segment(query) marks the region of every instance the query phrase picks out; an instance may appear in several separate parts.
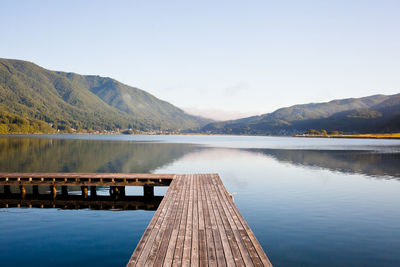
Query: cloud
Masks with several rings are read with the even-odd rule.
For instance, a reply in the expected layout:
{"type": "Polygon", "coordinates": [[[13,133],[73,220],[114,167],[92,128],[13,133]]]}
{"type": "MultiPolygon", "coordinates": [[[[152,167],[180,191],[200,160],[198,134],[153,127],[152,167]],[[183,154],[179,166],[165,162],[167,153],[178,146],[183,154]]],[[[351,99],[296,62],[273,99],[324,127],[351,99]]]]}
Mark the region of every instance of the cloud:
{"type": "Polygon", "coordinates": [[[242,81],[227,87],[223,90],[225,96],[230,97],[234,96],[240,93],[248,90],[249,88],[249,84],[245,82],[242,81]]]}

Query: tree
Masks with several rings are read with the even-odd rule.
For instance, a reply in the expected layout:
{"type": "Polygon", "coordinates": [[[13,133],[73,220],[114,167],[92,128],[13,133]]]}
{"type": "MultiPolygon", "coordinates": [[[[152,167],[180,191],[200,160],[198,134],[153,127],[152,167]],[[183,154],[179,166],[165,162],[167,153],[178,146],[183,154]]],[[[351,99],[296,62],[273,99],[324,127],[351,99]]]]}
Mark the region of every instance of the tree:
{"type": "Polygon", "coordinates": [[[7,134],[8,132],[8,128],[6,124],[0,124],[0,134],[7,134]]]}

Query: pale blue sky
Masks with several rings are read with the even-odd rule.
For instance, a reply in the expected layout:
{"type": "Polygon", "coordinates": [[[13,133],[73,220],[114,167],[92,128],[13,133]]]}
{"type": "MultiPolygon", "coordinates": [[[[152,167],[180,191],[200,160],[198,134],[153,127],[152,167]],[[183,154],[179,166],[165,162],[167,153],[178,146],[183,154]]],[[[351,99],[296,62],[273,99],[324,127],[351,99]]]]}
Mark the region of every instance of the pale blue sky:
{"type": "Polygon", "coordinates": [[[374,94],[391,94],[400,93],[400,1],[338,1],[170,1],[8,1],[2,0],[0,22],[1,28],[0,57],[29,60],[49,69],[112,77],[127,84],[143,89],[182,108],[207,114],[212,110],[215,116],[231,117],[270,112],[280,107],[301,103],[328,101],[335,98],[356,97],[374,94]]]}

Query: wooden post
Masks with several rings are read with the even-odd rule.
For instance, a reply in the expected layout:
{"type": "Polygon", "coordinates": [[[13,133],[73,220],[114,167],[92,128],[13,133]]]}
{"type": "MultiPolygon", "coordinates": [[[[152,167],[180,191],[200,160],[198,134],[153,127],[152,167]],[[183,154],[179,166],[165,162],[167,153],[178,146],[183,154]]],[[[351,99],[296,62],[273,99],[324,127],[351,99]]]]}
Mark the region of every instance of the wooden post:
{"type": "Polygon", "coordinates": [[[57,194],[56,187],[55,185],[51,185],[50,188],[50,193],[54,199],[55,197],[56,199],[57,194]]]}
{"type": "Polygon", "coordinates": [[[39,195],[39,189],[37,185],[36,185],[32,187],[32,192],[33,196],[38,197],[39,195]]]}
{"type": "Polygon", "coordinates": [[[120,186],[118,187],[119,193],[119,195],[123,197],[125,196],[125,186],[120,186]]]}
{"type": "Polygon", "coordinates": [[[110,196],[117,197],[119,192],[119,188],[116,186],[110,186],[110,196]]]}
{"type": "Polygon", "coordinates": [[[87,198],[88,196],[88,187],[86,186],[81,186],[82,193],[82,197],[87,198]]]}
{"type": "Polygon", "coordinates": [[[26,189],[24,185],[21,185],[20,188],[21,197],[24,198],[25,198],[26,193],[26,189]]]}
{"type": "Polygon", "coordinates": [[[6,195],[10,195],[11,194],[11,190],[9,185],[5,185],[4,188],[4,194],[6,195]]]}
{"type": "Polygon", "coordinates": [[[68,187],[66,186],[62,186],[62,195],[63,197],[67,197],[68,195],[68,187]]]}
{"type": "Polygon", "coordinates": [[[91,186],[90,189],[90,193],[91,197],[96,197],[97,196],[96,187],[97,186],[91,186]]]}
{"type": "Polygon", "coordinates": [[[144,185],[144,197],[146,198],[150,198],[154,197],[154,186],[144,185]]]}

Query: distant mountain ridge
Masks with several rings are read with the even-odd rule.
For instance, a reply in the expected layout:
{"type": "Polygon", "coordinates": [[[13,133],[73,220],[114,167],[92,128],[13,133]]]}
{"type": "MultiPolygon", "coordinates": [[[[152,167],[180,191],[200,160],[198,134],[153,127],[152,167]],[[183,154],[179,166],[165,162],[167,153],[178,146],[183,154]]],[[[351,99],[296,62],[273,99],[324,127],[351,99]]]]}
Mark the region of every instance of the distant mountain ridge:
{"type": "Polygon", "coordinates": [[[179,130],[191,128],[198,128],[210,122],[211,120],[187,114],[182,110],[165,101],[163,101],[140,89],[126,85],[110,78],[91,75],[82,75],[57,71],[50,71],[30,62],[10,59],[0,59],[0,111],[7,111],[8,116],[14,115],[28,119],[44,121],[59,129],[103,129],[130,128],[143,131],[160,130],[179,130]]]}
{"type": "Polygon", "coordinates": [[[338,130],[352,133],[381,132],[393,132],[400,131],[400,94],[393,95],[375,95],[366,97],[335,100],[329,102],[298,105],[279,109],[271,113],[235,120],[220,122],[216,122],[208,124],[201,129],[202,132],[232,134],[290,135],[297,133],[302,133],[310,129],[324,129],[330,131],[338,130]]]}

